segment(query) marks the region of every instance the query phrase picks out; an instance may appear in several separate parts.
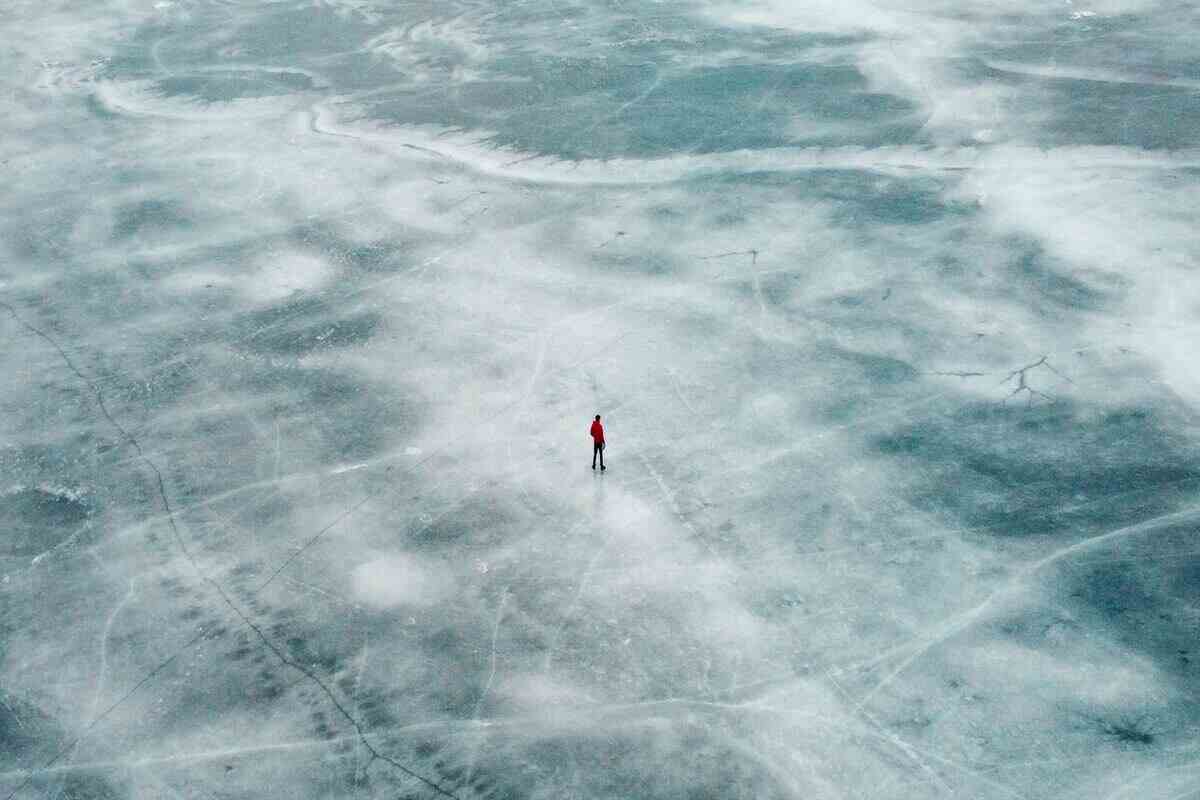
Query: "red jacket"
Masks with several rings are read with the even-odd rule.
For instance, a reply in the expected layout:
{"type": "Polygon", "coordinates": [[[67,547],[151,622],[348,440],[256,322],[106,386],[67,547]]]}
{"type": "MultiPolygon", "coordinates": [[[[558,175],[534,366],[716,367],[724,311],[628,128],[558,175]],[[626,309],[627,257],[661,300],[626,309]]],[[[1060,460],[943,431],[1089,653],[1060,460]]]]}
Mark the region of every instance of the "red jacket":
{"type": "Polygon", "coordinates": [[[599,421],[593,421],[591,426],[590,433],[596,444],[604,444],[604,432],[603,427],[599,421]]]}

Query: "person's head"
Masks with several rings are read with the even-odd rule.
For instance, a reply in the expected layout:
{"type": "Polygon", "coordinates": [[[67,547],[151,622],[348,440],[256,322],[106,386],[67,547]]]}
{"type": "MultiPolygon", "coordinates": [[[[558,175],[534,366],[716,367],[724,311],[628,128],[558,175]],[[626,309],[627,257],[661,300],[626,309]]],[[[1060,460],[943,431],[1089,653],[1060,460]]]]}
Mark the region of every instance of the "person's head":
{"type": "Polygon", "coordinates": [[[595,416],[595,420],[598,422],[601,420],[601,416],[598,414],[595,416]]]}

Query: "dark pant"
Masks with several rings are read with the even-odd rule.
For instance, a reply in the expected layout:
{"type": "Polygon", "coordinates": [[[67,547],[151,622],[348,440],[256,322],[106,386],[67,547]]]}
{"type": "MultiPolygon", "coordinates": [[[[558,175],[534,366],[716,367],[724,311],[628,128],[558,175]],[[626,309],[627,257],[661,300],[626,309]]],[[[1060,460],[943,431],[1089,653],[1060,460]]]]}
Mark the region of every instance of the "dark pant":
{"type": "Polygon", "coordinates": [[[601,469],[604,469],[604,463],[603,456],[604,444],[601,442],[594,442],[593,461],[592,467],[595,468],[597,453],[599,456],[601,469]]]}

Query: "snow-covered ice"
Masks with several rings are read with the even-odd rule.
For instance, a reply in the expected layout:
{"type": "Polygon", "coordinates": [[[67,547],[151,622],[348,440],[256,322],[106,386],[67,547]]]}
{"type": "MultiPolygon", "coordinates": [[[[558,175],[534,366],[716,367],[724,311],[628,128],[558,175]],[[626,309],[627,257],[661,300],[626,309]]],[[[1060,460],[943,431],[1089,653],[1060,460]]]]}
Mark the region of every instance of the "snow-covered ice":
{"type": "Polygon", "coordinates": [[[1200,150],[1196,16],[1180,5],[1147,0],[1084,3],[533,0],[10,1],[0,19],[0,427],[0,798],[1183,798],[1200,794],[1200,371],[1197,367],[1200,150]],[[592,472],[588,424],[605,418],[608,473],[592,472]]]}

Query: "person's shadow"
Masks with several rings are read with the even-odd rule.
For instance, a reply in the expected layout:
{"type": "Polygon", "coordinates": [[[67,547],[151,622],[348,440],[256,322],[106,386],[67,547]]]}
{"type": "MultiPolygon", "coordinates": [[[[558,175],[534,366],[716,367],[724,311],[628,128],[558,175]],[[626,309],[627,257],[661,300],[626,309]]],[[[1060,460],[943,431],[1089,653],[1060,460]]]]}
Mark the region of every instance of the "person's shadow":
{"type": "Polygon", "coordinates": [[[606,487],[607,480],[601,477],[607,478],[598,470],[593,472],[594,481],[593,485],[592,508],[594,517],[598,517],[602,515],[605,509],[606,487]]]}

